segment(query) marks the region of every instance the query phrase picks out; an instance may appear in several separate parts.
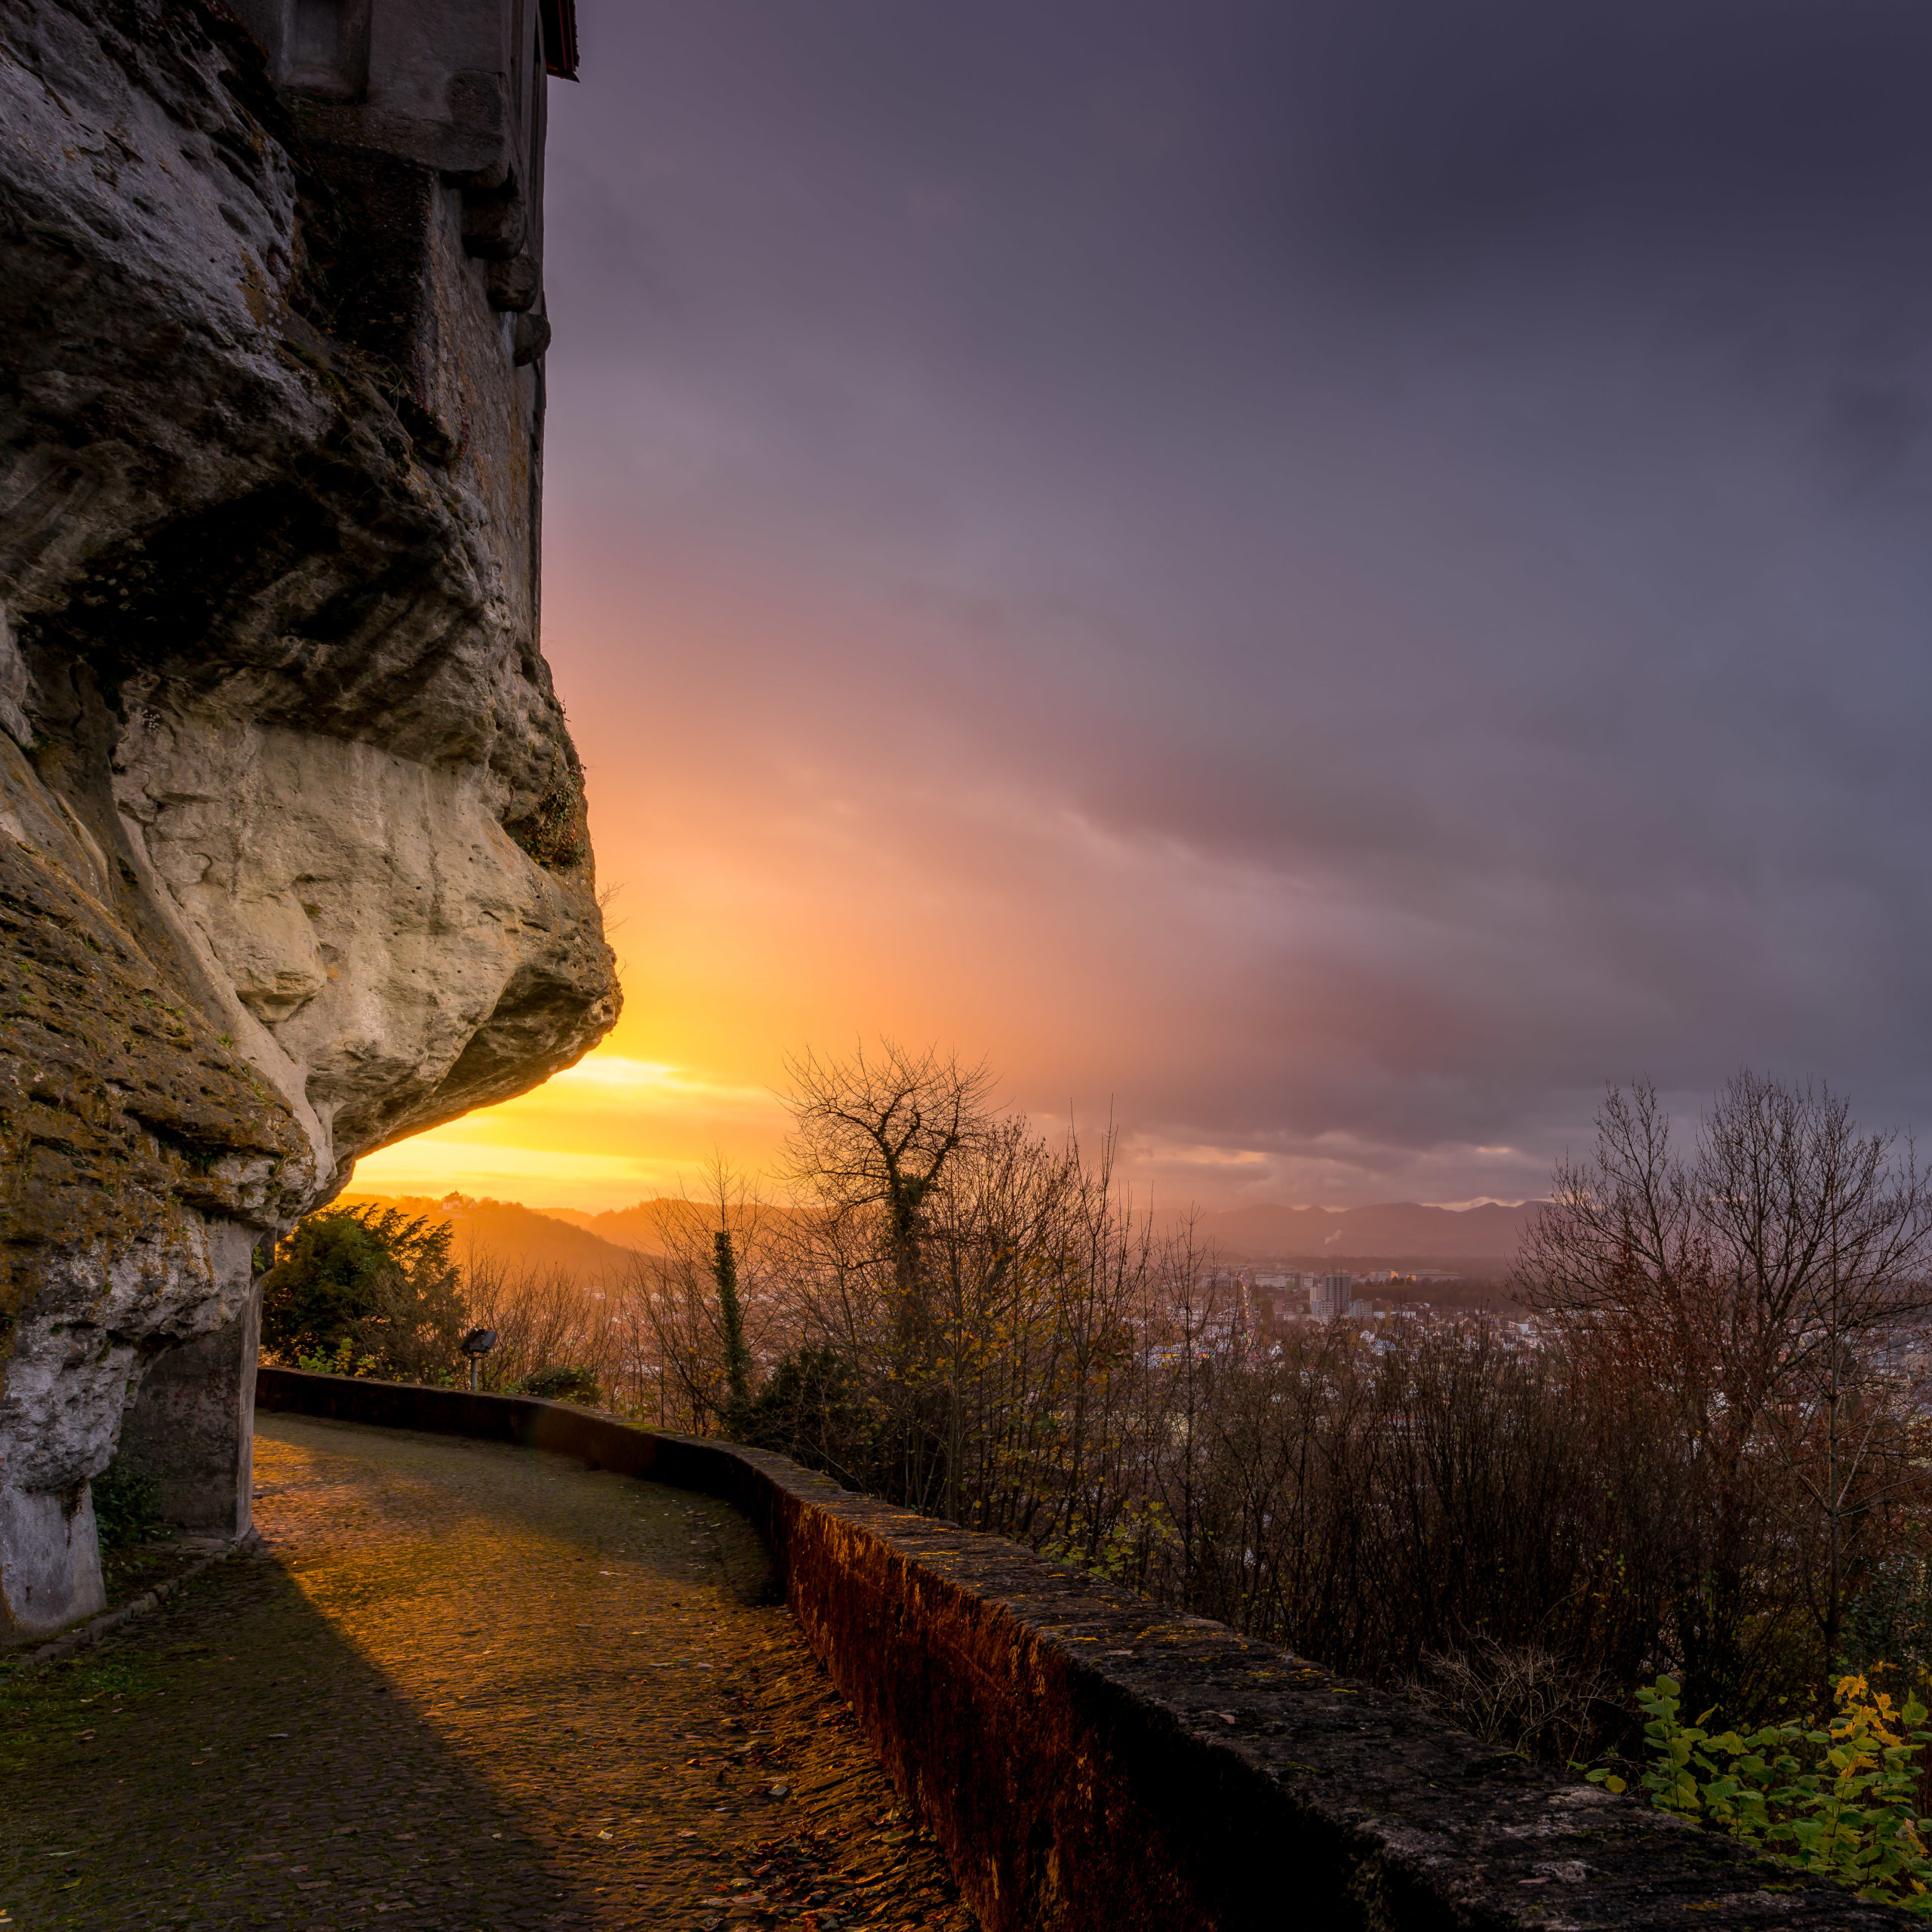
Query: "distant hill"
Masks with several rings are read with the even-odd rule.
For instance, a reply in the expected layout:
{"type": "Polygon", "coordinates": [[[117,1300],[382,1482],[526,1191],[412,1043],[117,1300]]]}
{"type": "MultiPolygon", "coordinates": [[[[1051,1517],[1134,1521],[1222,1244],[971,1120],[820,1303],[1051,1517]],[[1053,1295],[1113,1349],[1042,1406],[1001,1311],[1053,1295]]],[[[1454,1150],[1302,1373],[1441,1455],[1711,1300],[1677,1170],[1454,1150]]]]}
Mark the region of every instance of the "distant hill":
{"type": "MultiPolygon", "coordinates": [[[[1458,1210],[1405,1202],[1339,1211],[1260,1204],[1204,1216],[1197,1224],[1197,1235],[1232,1261],[1278,1260],[1299,1265],[1331,1258],[1435,1264],[1466,1261],[1488,1263],[1487,1272],[1504,1272],[1537,1204],[1513,1207],[1489,1204],[1458,1210]]],[[[543,1211],[491,1198],[395,1197],[352,1193],[341,1197],[345,1205],[374,1201],[451,1223],[456,1230],[454,1251],[459,1259],[485,1253],[512,1266],[558,1267],[596,1281],[622,1275],[638,1254],[663,1253],[664,1217],[681,1203],[662,1197],[596,1214],[563,1208],[543,1211]]]]}
{"type": "Polygon", "coordinates": [[[637,1251],[631,1245],[607,1239],[572,1219],[486,1198],[478,1201],[454,1195],[440,1201],[427,1197],[386,1196],[351,1192],[340,1197],[341,1204],[352,1206],[374,1203],[450,1223],[456,1231],[451,1251],[455,1259],[466,1263],[475,1256],[487,1255],[512,1268],[562,1269],[591,1281],[620,1278],[634,1263],[637,1251]]]}
{"type": "MultiPolygon", "coordinates": [[[[663,1253],[667,1245],[664,1229],[668,1216],[696,1213],[702,1226],[711,1226],[712,1211],[703,1204],[681,1197],[648,1198],[626,1209],[605,1211],[595,1214],[560,1208],[549,1211],[554,1217],[617,1245],[642,1253],[663,1253]]],[[[789,1211],[780,1207],[767,1206],[761,1214],[768,1230],[784,1222],[789,1211]]]]}
{"type": "Polygon", "coordinates": [[[1460,1210],[1405,1202],[1337,1211],[1263,1203],[1207,1215],[1198,1223],[1198,1235],[1231,1258],[1245,1260],[1373,1257],[1380,1262],[1478,1260],[1506,1264],[1536,1213],[1537,1202],[1514,1206],[1488,1204],[1460,1210]]]}
{"type": "Polygon", "coordinates": [[[560,1208],[549,1211],[553,1216],[608,1242],[636,1251],[663,1252],[664,1246],[663,1229],[665,1211],[682,1204],[672,1198],[660,1197],[643,1200],[627,1208],[593,1213],[560,1208]]]}

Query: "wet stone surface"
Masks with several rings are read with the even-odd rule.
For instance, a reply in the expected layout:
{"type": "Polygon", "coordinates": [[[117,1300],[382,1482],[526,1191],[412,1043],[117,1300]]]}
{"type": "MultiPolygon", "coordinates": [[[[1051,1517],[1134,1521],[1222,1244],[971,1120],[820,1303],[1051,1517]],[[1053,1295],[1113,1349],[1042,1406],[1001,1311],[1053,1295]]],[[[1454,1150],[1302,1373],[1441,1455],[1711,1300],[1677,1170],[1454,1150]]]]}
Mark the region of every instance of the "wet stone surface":
{"type": "Polygon", "coordinates": [[[124,1634],[69,1661],[28,1672],[0,1667],[0,1927],[118,1932],[118,1928],[279,1927],[310,1932],[377,1924],[473,1932],[555,1926],[717,1932],[726,1926],[972,1927],[943,1860],[895,1792],[772,1591],[764,1555],[750,1527],[720,1503],[529,1452],[276,1415],[262,1417],[255,1460],[263,1553],[220,1565],[124,1634]]]}

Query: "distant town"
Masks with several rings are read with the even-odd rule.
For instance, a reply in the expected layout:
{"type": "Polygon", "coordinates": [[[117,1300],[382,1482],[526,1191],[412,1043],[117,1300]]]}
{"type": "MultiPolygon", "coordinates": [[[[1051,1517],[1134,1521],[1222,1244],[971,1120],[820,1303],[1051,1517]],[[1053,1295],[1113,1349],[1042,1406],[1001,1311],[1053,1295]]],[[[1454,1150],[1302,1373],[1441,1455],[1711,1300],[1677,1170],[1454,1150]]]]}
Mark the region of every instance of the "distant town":
{"type": "Polygon", "coordinates": [[[1362,1272],[1265,1266],[1214,1268],[1197,1278],[1193,1335],[1211,1349],[1269,1352],[1290,1332],[1311,1324],[1355,1325],[1361,1343],[1374,1350],[1385,1348],[1395,1333],[1447,1324],[1478,1323],[1507,1349],[1534,1349],[1540,1345],[1536,1320],[1515,1306],[1505,1280],[1429,1268],[1380,1267],[1362,1272]]]}

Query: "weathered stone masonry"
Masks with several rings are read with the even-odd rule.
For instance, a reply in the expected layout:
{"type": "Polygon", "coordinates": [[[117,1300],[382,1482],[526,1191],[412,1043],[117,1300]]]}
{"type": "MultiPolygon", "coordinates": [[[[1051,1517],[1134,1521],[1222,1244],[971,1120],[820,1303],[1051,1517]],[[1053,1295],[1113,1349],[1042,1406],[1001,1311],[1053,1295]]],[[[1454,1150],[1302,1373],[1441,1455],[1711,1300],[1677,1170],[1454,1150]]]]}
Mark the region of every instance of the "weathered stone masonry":
{"type": "Polygon", "coordinates": [[[546,75],[574,66],[569,0],[8,0],[0,17],[0,1642],[58,1627],[100,1601],[88,1484],[122,1444],[162,1477],[172,1513],[206,1529],[245,1527],[254,1349],[251,1257],[339,1186],[358,1154],[529,1086],[581,1055],[614,1022],[619,997],[598,915],[580,770],[537,645],[537,541],[545,346],[540,213],[546,75]]]}
{"type": "Polygon", "coordinates": [[[1483,1746],[1417,1709],[1201,1619],[1180,1616],[1017,1548],[852,1494],[775,1455],[644,1429],[563,1404],[265,1369],[264,1407],[523,1444],[716,1496],[735,1505],[764,1535],[795,1617],[891,1772],[942,1842],[963,1892],[990,1932],[1485,1932],[1712,1927],[1873,1932],[1916,1922],[1654,1810],[1483,1746]]]}

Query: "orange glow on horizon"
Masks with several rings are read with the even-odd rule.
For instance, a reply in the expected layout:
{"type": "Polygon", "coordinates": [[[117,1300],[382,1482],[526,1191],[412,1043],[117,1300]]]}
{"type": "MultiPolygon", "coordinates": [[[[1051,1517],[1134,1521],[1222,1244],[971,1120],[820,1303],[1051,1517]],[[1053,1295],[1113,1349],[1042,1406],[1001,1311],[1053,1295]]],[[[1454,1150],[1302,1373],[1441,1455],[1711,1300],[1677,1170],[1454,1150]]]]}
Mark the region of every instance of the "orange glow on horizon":
{"type": "Polygon", "coordinates": [[[535,1208],[568,1207],[589,1211],[627,1206],[643,1198],[675,1192],[717,1152],[754,1170],[768,1164],[786,1124],[781,1106],[768,1091],[626,1056],[619,1043],[609,1043],[531,1093],[386,1148],[358,1162],[351,1185],[356,1191],[441,1196],[451,1192],[518,1201],[535,1208]]]}

